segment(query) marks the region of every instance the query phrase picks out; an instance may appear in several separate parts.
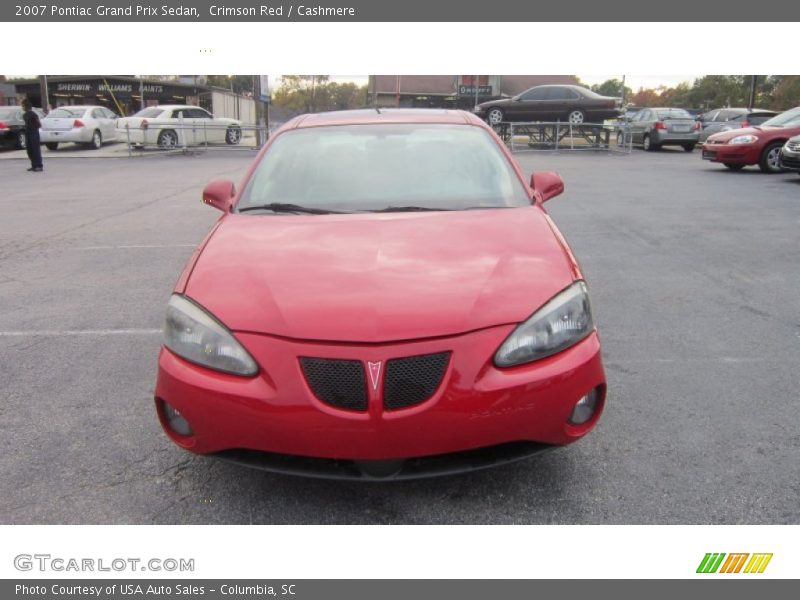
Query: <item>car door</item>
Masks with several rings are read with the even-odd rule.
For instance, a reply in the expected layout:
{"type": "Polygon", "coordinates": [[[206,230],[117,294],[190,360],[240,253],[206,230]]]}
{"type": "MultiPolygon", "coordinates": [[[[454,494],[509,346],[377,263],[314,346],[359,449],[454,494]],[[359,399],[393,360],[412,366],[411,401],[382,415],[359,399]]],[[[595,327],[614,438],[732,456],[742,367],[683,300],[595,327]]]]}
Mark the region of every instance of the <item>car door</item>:
{"type": "Polygon", "coordinates": [[[215,123],[212,115],[203,109],[199,108],[194,108],[189,110],[193,119],[197,144],[214,143],[218,143],[224,140],[224,129],[220,123],[215,123]]]}
{"type": "Polygon", "coordinates": [[[540,115],[541,119],[546,121],[566,120],[570,112],[573,108],[577,108],[579,97],[577,93],[570,89],[558,86],[554,86],[547,89],[546,100],[542,107],[540,115]]]}
{"type": "Polygon", "coordinates": [[[547,87],[539,87],[533,88],[522,94],[517,101],[512,102],[509,108],[510,116],[516,120],[529,121],[538,121],[542,120],[541,115],[546,101],[547,87]]]}
{"type": "Polygon", "coordinates": [[[159,125],[163,129],[169,128],[176,130],[179,145],[185,144],[190,145],[194,144],[193,120],[190,115],[189,110],[191,109],[181,107],[173,109],[169,121],[169,127],[165,125],[159,125]]]}
{"type": "Polygon", "coordinates": [[[117,136],[117,128],[116,128],[118,117],[114,112],[104,107],[101,109],[107,121],[107,133],[103,134],[104,139],[111,141],[115,141],[117,136]]]}
{"type": "Polygon", "coordinates": [[[645,124],[650,117],[651,111],[648,109],[643,109],[636,114],[631,121],[630,126],[631,136],[633,143],[643,143],[643,138],[646,128],[645,124]]]}

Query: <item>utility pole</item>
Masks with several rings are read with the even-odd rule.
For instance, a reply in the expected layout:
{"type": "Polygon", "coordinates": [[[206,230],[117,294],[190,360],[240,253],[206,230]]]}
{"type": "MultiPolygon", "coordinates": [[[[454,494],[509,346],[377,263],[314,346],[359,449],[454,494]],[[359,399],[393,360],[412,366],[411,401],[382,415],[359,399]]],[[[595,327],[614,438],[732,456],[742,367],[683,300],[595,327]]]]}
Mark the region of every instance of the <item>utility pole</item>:
{"type": "Polygon", "coordinates": [[[49,94],[47,80],[47,75],[40,75],[39,78],[40,87],[41,107],[45,114],[49,112],[49,94]]]}
{"type": "Polygon", "coordinates": [[[262,76],[254,76],[254,80],[253,84],[254,90],[254,97],[256,112],[256,126],[257,124],[256,134],[257,146],[260,148],[265,144],[268,138],[269,108],[269,103],[265,103],[263,98],[269,95],[268,79],[264,75],[264,80],[266,84],[266,90],[262,86],[262,76]]]}
{"type": "Polygon", "coordinates": [[[622,76],[621,93],[621,103],[624,108],[626,101],[626,97],[625,84],[626,76],[624,75],[622,76]]]}
{"type": "Polygon", "coordinates": [[[479,77],[478,75],[474,75],[475,93],[475,106],[476,110],[479,104],[479,77]]]}
{"type": "Polygon", "coordinates": [[[749,110],[752,110],[754,106],[756,98],[757,76],[755,75],[751,75],[751,86],[748,107],[749,110]]]}

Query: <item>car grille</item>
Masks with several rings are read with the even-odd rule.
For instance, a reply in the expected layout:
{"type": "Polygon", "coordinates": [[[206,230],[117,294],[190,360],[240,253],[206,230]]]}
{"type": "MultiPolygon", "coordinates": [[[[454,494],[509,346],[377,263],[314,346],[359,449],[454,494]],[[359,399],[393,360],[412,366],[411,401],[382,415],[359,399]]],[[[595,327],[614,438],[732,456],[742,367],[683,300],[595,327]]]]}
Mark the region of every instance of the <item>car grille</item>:
{"type": "Polygon", "coordinates": [[[361,361],[355,360],[343,360],[301,357],[300,362],[304,375],[314,395],[321,401],[329,405],[339,408],[356,411],[366,411],[368,406],[365,375],[361,361]]]}
{"type": "Polygon", "coordinates": [[[792,141],[786,143],[788,144],[786,145],[787,149],[792,150],[790,151],[796,152],[800,151],[800,141],[796,142],[790,142],[792,141]]]}
{"type": "Polygon", "coordinates": [[[430,398],[440,385],[450,357],[449,351],[435,354],[422,355],[396,359],[392,359],[387,362],[384,387],[384,406],[388,411],[416,405],[430,398]]]}

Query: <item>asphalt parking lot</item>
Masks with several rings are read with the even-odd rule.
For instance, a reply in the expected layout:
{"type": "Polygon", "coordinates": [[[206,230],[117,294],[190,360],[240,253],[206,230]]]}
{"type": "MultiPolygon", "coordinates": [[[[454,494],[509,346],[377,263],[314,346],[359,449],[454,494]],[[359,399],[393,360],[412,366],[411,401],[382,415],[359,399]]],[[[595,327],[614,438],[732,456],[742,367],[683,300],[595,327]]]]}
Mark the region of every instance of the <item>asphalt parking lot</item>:
{"type": "Polygon", "coordinates": [[[343,523],[602,523],[797,524],[800,520],[800,431],[797,424],[800,389],[800,178],[795,174],[768,176],[750,168],[736,174],[681,150],[614,156],[602,154],[520,154],[524,170],[558,170],[566,180],[567,193],[547,204],[551,214],[571,244],[586,273],[603,342],[609,392],[605,415],[596,430],[576,444],[498,469],[436,480],[373,484],[309,480],[266,473],[188,454],[168,442],[157,422],[151,401],[164,307],[181,268],[219,214],[199,201],[204,182],[216,177],[241,178],[254,153],[242,149],[189,156],[45,160],[45,173],[27,173],[25,160],[0,160],[0,365],[0,471],[2,475],[1,523],[266,523],[270,524],[343,523]]]}

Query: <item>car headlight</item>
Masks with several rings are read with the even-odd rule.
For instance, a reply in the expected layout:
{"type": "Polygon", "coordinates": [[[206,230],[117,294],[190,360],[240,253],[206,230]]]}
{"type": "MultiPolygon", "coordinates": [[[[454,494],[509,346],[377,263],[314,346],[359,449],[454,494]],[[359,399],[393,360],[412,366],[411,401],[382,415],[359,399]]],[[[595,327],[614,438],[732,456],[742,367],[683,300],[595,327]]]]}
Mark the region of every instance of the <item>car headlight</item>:
{"type": "Polygon", "coordinates": [[[164,329],[164,340],[167,348],[189,361],[215,370],[237,375],[252,376],[258,372],[258,367],[254,360],[227,329],[204,310],[183,296],[175,294],[170,298],[167,308],[164,329]]]}
{"type": "Polygon", "coordinates": [[[748,144],[756,142],[758,140],[757,136],[753,135],[743,135],[735,137],[728,142],[728,144],[736,144],[734,145],[743,144],[748,144]]]}
{"type": "Polygon", "coordinates": [[[495,353],[494,362],[497,367],[508,367],[530,362],[555,354],[575,344],[590,334],[594,328],[586,282],[578,281],[554,297],[514,330],[495,353]]]}

